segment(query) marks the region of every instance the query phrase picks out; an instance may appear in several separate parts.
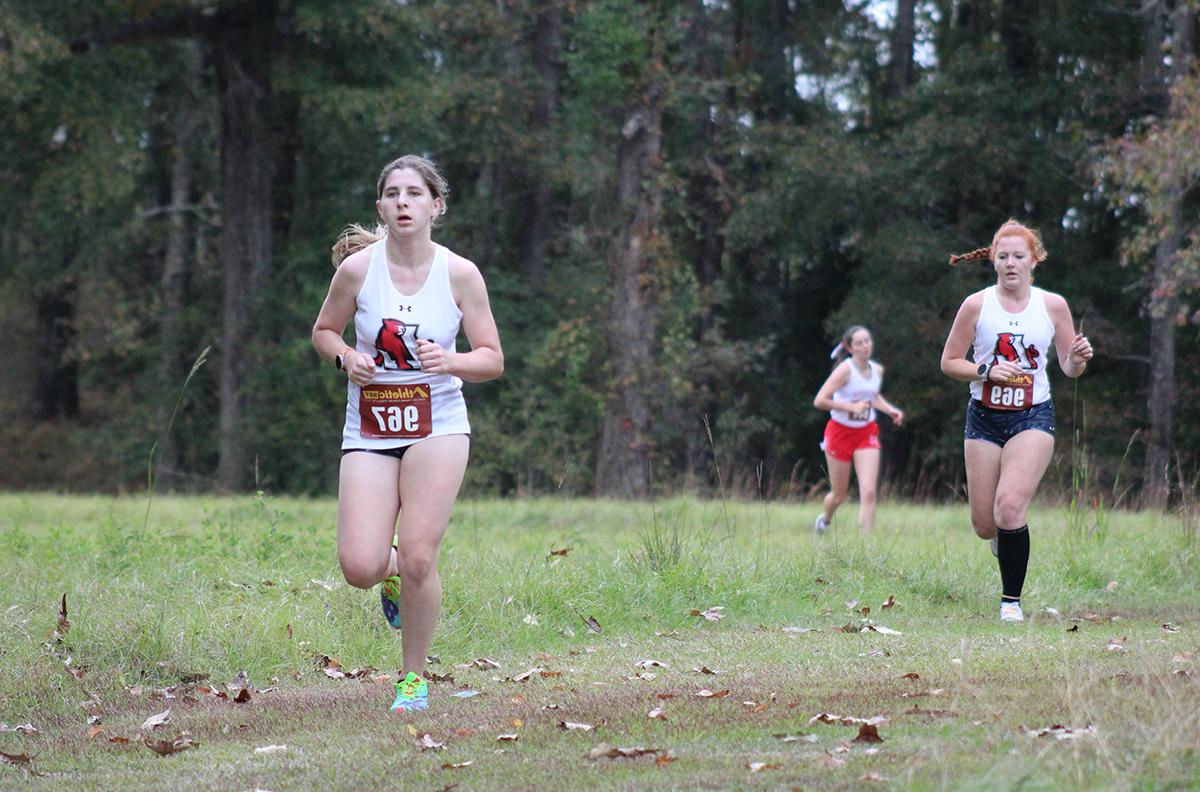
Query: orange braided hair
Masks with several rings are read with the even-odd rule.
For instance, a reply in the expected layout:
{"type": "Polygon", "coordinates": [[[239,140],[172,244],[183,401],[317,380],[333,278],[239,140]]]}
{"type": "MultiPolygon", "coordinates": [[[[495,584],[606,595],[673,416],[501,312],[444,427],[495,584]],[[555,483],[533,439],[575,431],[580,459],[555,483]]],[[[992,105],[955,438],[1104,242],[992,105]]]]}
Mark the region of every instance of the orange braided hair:
{"type": "Polygon", "coordinates": [[[971,261],[981,259],[986,259],[990,257],[990,247],[983,247],[961,254],[954,254],[949,257],[949,266],[955,266],[961,261],[971,261]]]}
{"type": "Polygon", "coordinates": [[[969,261],[981,259],[990,259],[994,257],[997,244],[1000,239],[1005,236],[1020,236],[1025,239],[1036,262],[1040,263],[1048,257],[1040,235],[1037,231],[1026,226],[1014,219],[1010,218],[997,230],[989,247],[979,248],[963,254],[951,255],[949,261],[950,266],[954,266],[961,261],[969,261]]]}

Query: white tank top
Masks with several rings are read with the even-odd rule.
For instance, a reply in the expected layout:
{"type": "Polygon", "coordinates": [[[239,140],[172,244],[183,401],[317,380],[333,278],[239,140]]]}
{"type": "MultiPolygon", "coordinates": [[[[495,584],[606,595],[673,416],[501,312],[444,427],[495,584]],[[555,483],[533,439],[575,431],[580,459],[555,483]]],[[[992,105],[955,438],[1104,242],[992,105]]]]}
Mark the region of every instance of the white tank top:
{"type": "MultiPolygon", "coordinates": [[[[421,371],[415,338],[431,339],[448,351],[455,352],[462,314],[454,299],[449,278],[448,249],[435,244],[435,255],[425,282],[414,295],[403,295],[395,286],[387,269],[386,238],[370,245],[370,261],[367,273],[356,298],[357,309],[354,317],[357,352],[373,357],[377,367],[371,386],[398,385],[392,392],[428,394],[432,426],[426,436],[470,433],[461,379],[445,374],[427,374],[421,371]],[[402,386],[429,386],[415,390],[402,386]]],[[[342,449],[371,449],[394,448],[410,445],[423,438],[364,437],[361,431],[360,387],[351,381],[347,389],[347,403],[342,449]]]]}
{"type": "MultiPolygon", "coordinates": [[[[834,393],[833,400],[839,402],[854,402],[872,399],[881,392],[882,376],[879,364],[868,360],[869,375],[863,375],[852,360],[848,361],[850,374],[848,382],[834,393]]],[[[840,424],[852,428],[860,428],[875,420],[876,410],[872,407],[867,410],[865,417],[860,415],[837,409],[831,410],[831,418],[840,424]]]]}
{"type": "MultiPolygon", "coordinates": [[[[1044,290],[1032,286],[1028,303],[1021,313],[1009,313],[1002,308],[996,295],[996,285],[985,289],[980,315],[976,324],[973,348],[974,362],[993,364],[1005,359],[1015,362],[1033,376],[1032,406],[1050,399],[1050,386],[1048,377],[1046,352],[1054,341],[1054,327],[1045,307],[1044,290]]],[[[972,399],[982,399],[983,382],[974,380],[969,386],[972,399]]]]}

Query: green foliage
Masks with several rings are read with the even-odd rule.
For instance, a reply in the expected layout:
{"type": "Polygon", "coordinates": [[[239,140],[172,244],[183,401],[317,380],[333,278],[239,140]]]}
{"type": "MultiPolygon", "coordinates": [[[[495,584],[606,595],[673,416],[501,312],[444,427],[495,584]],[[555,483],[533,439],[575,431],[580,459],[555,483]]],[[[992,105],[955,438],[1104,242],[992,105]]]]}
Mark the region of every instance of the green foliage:
{"type": "MultiPolygon", "coordinates": [[[[961,484],[961,388],[942,377],[935,362],[958,303],[990,280],[987,267],[948,270],[946,256],[985,244],[998,224],[1012,215],[1041,228],[1051,254],[1038,283],[1067,296],[1101,352],[1075,398],[1054,375],[1064,460],[1078,405],[1089,405],[1088,472],[1109,510],[1119,470],[1140,470],[1144,355],[1148,340],[1136,273],[1120,263],[1145,260],[1163,231],[1163,186],[1196,170],[1196,80],[1175,87],[1179,113],[1150,123],[1139,86],[1144,32],[1137,3],[1013,3],[919,3],[917,79],[897,97],[884,86],[892,30],[862,2],[639,3],[628,0],[538,3],[367,0],[336,7],[318,0],[276,4],[271,79],[277,162],[269,284],[248,328],[248,366],[241,381],[248,484],[270,492],[327,493],[335,486],[345,384],[312,354],[308,335],[330,280],[327,250],[343,224],[374,220],[374,180],[384,162],[407,151],[429,154],[441,163],[454,189],[439,240],[478,263],[487,280],[508,358],[503,380],[467,389],[475,435],[469,490],[492,493],[591,493],[599,426],[620,360],[607,359],[607,250],[618,224],[613,175],[621,123],[647,81],[651,30],[663,32],[667,90],[660,180],[665,192],[660,247],[654,479],[659,491],[718,490],[717,467],[732,491],[796,496],[821,479],[820,415],[810,402],[829,370],[826,351],[846,324],[869,324],[887,372],[886,395],[908,412],[908,427],[885,435],[884,479],[890,490],[941,498],[961,484]],[[549,74],[556,80],[548,119],[537,118],[549,74]],[[533,228],[545,228],[540,267],[532,265],[533,228]],[[555,18],[560,37],[539,38],[555,18]]],[[[0,294],[0,316],[11,318],[0,398],[3,487],[119,491],[143,487],[143,467],[192,359],[219,338],[224,276],[217,258],[221,219],[219,90],[213,59],[201,57],[198,88],[186,80],[193,40],[112,34],[188,14],[211,20],[244,2],[56,3],[13,0],[0,9],[0,294]],[[83,413],[77,423],[32,425],[26,420],[39,353],[35,296],[72,293],[74,341],[63,359],[77,365],[83,413]],[[174,345],[164,335],[163,262],[174,213],[167,209],[172,168],[181,157],[190,170],[185,300],[174,345]],[[178,119],[189,108],[197,117],[191,148],[180,150],[178,119]],[[81,35],[109,42],[72,54],[81,35]]],[[[165,489],[208,490],[218,458],[219,366],[197,373],[168,440],[176,452],[160,483],[165,489]]],[[[1197,465],[1200,351],[1191,326],[1180,332],[1176,427],[1182,483],[1197,465]]],[[[1182,319],[1195,319],[1195,197],[1189,193],[1177,277],[1182,319]]],[[[1070,487],[1070,465],[1058,464],[1047,487],[1070,487]]]]}

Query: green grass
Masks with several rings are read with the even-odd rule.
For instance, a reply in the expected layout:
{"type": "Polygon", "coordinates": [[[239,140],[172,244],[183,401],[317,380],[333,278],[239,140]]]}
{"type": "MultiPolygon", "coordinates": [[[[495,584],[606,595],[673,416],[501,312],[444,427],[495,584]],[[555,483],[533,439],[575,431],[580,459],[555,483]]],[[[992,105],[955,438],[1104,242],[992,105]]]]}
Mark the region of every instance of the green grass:
{"type": "Polygon", "coordinates": [[[454,682],[432,685],[431,710],[418,716],[389,716],[390,689],[384,684],[327,678],[313,663],[319,654],[393,674],[400,663],[399,642],[378,613],[377,595],[347,587],[337,570],[330,500],[157,498],[144,529],[145,499],[0,495],[0,723],[34,725],[39,733],[0,732],[0,752],[32,755],[37,777],[0,763],[0,788],[441,789],[711,788],[716,789],[1200,789],[1200,542],[1172,517],[1112,511],[1103,533],[1071,531],[1062,507],[1035,505],[1025,625],[999,624],[996,561],[970,531],[965,508],[884,504],[871,537],[848,531],[852,507],[823,539],[812,535],[813,506],[676,499],[648,504],[545,500],[466,501],[456,511],[440,562],[446,600],[433,651],[454,682]],[[202,674],[217,688],[244,670],[255,692],[250,702],[152,698],[155,692],[202,674]],[[138,742],[143,720],[170,707],[171,722],[153,733],[160,740],[188,731],[197,747],[162,758],[138,742]],[[857,727],[809,723],[821,712],[888,719],[879,744],[852,743],[857,727]],[[657,749],[674,760],[657,766],[654,757],[587,759],[584,754],[600,743],[657,749]],[[1026,733],[1057,724],[1096,731],[1073,741],[1026,733]],[[836,631],[866,618],[903,634],[836,631]],[[60,642],[53,636],[63,593],[71,628],[60,642]],[[483,656],[501,664],[491,671],[455,667],[483,656]],[[446,750],[421,752],[416,739],[427,732],[446,750]],[[688,615],[715,606],[725,608],[720,622],[688,615]],[[512,678],[536,666],[552,673],[516,683],[512,678]],[[560,720],[592,724],[592,731],[563,731],[560,720]],[[715,699],[695,696],[701,688],[730,693],[715,699]],[[89,739],[89,711],[104,730],[89,739]],[[481,693],[465,700],[450,694],[466,687],[481,693]],[[787,743],[774,735],[809,735],[787,743]],[[641,659],[666,664],[642,670],[641,659]]]}

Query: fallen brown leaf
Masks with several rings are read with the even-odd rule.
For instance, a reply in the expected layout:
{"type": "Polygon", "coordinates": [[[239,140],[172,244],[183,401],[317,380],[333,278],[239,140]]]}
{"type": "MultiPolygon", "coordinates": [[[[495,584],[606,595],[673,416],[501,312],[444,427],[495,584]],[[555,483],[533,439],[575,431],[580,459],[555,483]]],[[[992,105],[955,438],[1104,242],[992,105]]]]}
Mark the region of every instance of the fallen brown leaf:
{"type": "Polygon", "coordinates": [[[610,758],[631,758],[649,754],[660,754],[660,749],[637,746],[631,747],[614,747],[604,742],[590,749],[584,757],[589,759],[610,758]]]}
{"type": "Polygon", "coordinates": [[[568,546],[560,549],[552,549],[549,553],[549,557],[558,556],[565,557],[573,548],[572,546],[568,546]]]}
{"type": "Polygon", "coordinates": [[[699,667],[693,667],[691,670],[696,673],[711,675],[714,675],[720,673],[719,669],[714,670],[706,666],[699,667]]]}
{"type": "Polygon", "coordinates": [[[148,737],[143,737],[143,743],[150,749],[161,756],[165,756],[180,752],[189,748],[195,747],[197,744],[187,736],[181,735],[173,739],[165,740],[153,740],[148,737]]]}
{"type": "Polygon", "coordinates": [[[27,754],[10,754],[0,750],[0,764],[8,764],[18,768],[34,776],[40,776],[45,775],[34,770],[31,757],[27,754]]]}
{"type": "Polygon", "coordinates": [[[501,734],[496,737],[494,741],[501,742],[515,741],[519,740],[519,734],[515,733],[511,733],[509,734],[501,734]]]}
{"type": "Polygon", "coordinates": [[[56,643],[60,641],[65,637],[69,630],[70,626],[67,616],[67,594],[64,592],[61,599],[60,608],[57,620],[57,630],[55,634],[56,643]]]}
{"type": "Polygon", "coordinates": [[[593,616],[584,617],[584,621],[590,630],[597,633],[602,633],[602,628],[598,621],[593,616]]]}
{"type": "Polygon", "coordinates": [[[751,772],[758,772],[771,769],[779,769],[783,766],[778,763],[754,762],[750,762],[747,766],[751,772]]]}
{"type": "Polygon", "coordinates": [[[696,697],[709,698],[722,698],[727,696],[731,693],[728,689],[717,691],[711,691],[707,689],[702,689],[695,694],[696,697]]]}
{"type": "Polygon", "coordinates": [[[646,669],[654,667],[667,668],[666,664],[660,661],[651,659],[647,659],[636,662],[635,666],[642,669],[646,669]]]}
{"type": "Polygon", "coordinates": [[[894,596],[889,596],[886,601],[881,605],[881,609],[885,609],[893,607],[896,603],[894,596]]]}
{"type": "Polygon", "coordinates": [[[87,731],[87,733],[89,740],[94,740],[96,736],[97,736],[104,731],[103,726],[97,725],[92,725],[87,731]]]}
{"type": "Polygon", "coordinates": [[[909,672],[902,676],[903,679],[918,680],[920,679],[920,675],[915,672],[909,672]]]}
{"type": "Polygon", "coordinates": [[[441,765],[441,769],[458,769],[467,767],[473,765],[473,760],[468,760],[458,763],[445,763],[441,765]]]}
{"type": "Polygon", "coordinates": [[[867,723],[860,725],[859,731],[853,742],[875,743],[882,742],[884,738],[880,736],[876,725],[867,723]]]}

